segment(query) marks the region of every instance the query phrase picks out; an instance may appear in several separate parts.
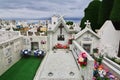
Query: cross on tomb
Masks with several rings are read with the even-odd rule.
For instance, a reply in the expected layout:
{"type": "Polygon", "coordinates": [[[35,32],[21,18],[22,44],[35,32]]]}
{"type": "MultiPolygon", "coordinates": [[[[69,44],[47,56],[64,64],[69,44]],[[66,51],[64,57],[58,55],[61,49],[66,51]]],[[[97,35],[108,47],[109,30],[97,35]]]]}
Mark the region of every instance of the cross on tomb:
{"type": "Polygon", "coordinates": [[[90,25],[91,24],[88,19],[84,24],[87,26],[85,27],[91,28],[90,25]]]}
{"type": "Polygon", "coordinates": [[[62,28],[64,27],[61,23],[59,27],[60,29],[60,34],[62,34],[62,28]]]}
{"type": "Polygon", "coordinates": [[[63,41],[64,39],[64,35],[62,33],[62,28],[64,27],[61,23],[59,27],[60,29],[60,35],[58,35],[58,40],[62,41],[61,40],[63,41]]]}

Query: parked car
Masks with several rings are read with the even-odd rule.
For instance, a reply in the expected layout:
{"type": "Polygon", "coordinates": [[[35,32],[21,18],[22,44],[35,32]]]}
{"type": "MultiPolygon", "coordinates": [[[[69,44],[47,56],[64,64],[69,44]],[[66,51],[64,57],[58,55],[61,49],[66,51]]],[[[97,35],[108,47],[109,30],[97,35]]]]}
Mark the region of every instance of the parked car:
{"type": "Polygon", "coordinates": [[[31,55],[31,50],[29,49],[25,49],[21,51],[21,55],[23,56],[27,56],[31,55]]]}
{"type": "Polygon", "coordinates": [[[34,50],[34,56],[40,57],[44,57],[45,56],[45,52],[42,50],[36,49],[38,50],[34,50]]]}

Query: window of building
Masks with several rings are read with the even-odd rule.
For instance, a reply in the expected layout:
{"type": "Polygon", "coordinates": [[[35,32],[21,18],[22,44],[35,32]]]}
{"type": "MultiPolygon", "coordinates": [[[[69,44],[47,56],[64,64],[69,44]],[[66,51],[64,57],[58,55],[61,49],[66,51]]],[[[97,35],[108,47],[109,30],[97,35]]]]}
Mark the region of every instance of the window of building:
{"type": "Polygon", "coordinates": [[[65,40],[64,35],[58,35],[58,41],[64,41],[65,40]]]}

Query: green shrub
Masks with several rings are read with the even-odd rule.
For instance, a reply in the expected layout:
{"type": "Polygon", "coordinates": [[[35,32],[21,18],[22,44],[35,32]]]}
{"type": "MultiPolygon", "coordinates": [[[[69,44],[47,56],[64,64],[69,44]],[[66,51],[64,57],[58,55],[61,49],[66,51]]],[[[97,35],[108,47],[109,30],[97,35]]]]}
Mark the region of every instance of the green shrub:
{"type": "Polygon", "coordinates": [[[73,22],[71,21],[66,22],[67,25],[73,25],[73,22]]]}
{"type": "Polygon", "coordinates": [[[120,59],[115,59],[115,62],[120,65],[120,59]]]}

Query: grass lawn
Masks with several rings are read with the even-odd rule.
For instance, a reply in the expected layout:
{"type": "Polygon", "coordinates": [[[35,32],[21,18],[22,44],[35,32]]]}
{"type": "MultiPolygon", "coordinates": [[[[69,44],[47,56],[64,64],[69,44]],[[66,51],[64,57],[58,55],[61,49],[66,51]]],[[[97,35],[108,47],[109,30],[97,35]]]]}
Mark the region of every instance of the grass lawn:
{"type": "Polygon", "coordinates": [[[29,57],[27,58],[23,58],[21,59],[8,70],[1,76],[0,75],[0,80],[33,80],[33,79],[40,64],[42,60],[42,59],[34,57],[29,57]]]}

